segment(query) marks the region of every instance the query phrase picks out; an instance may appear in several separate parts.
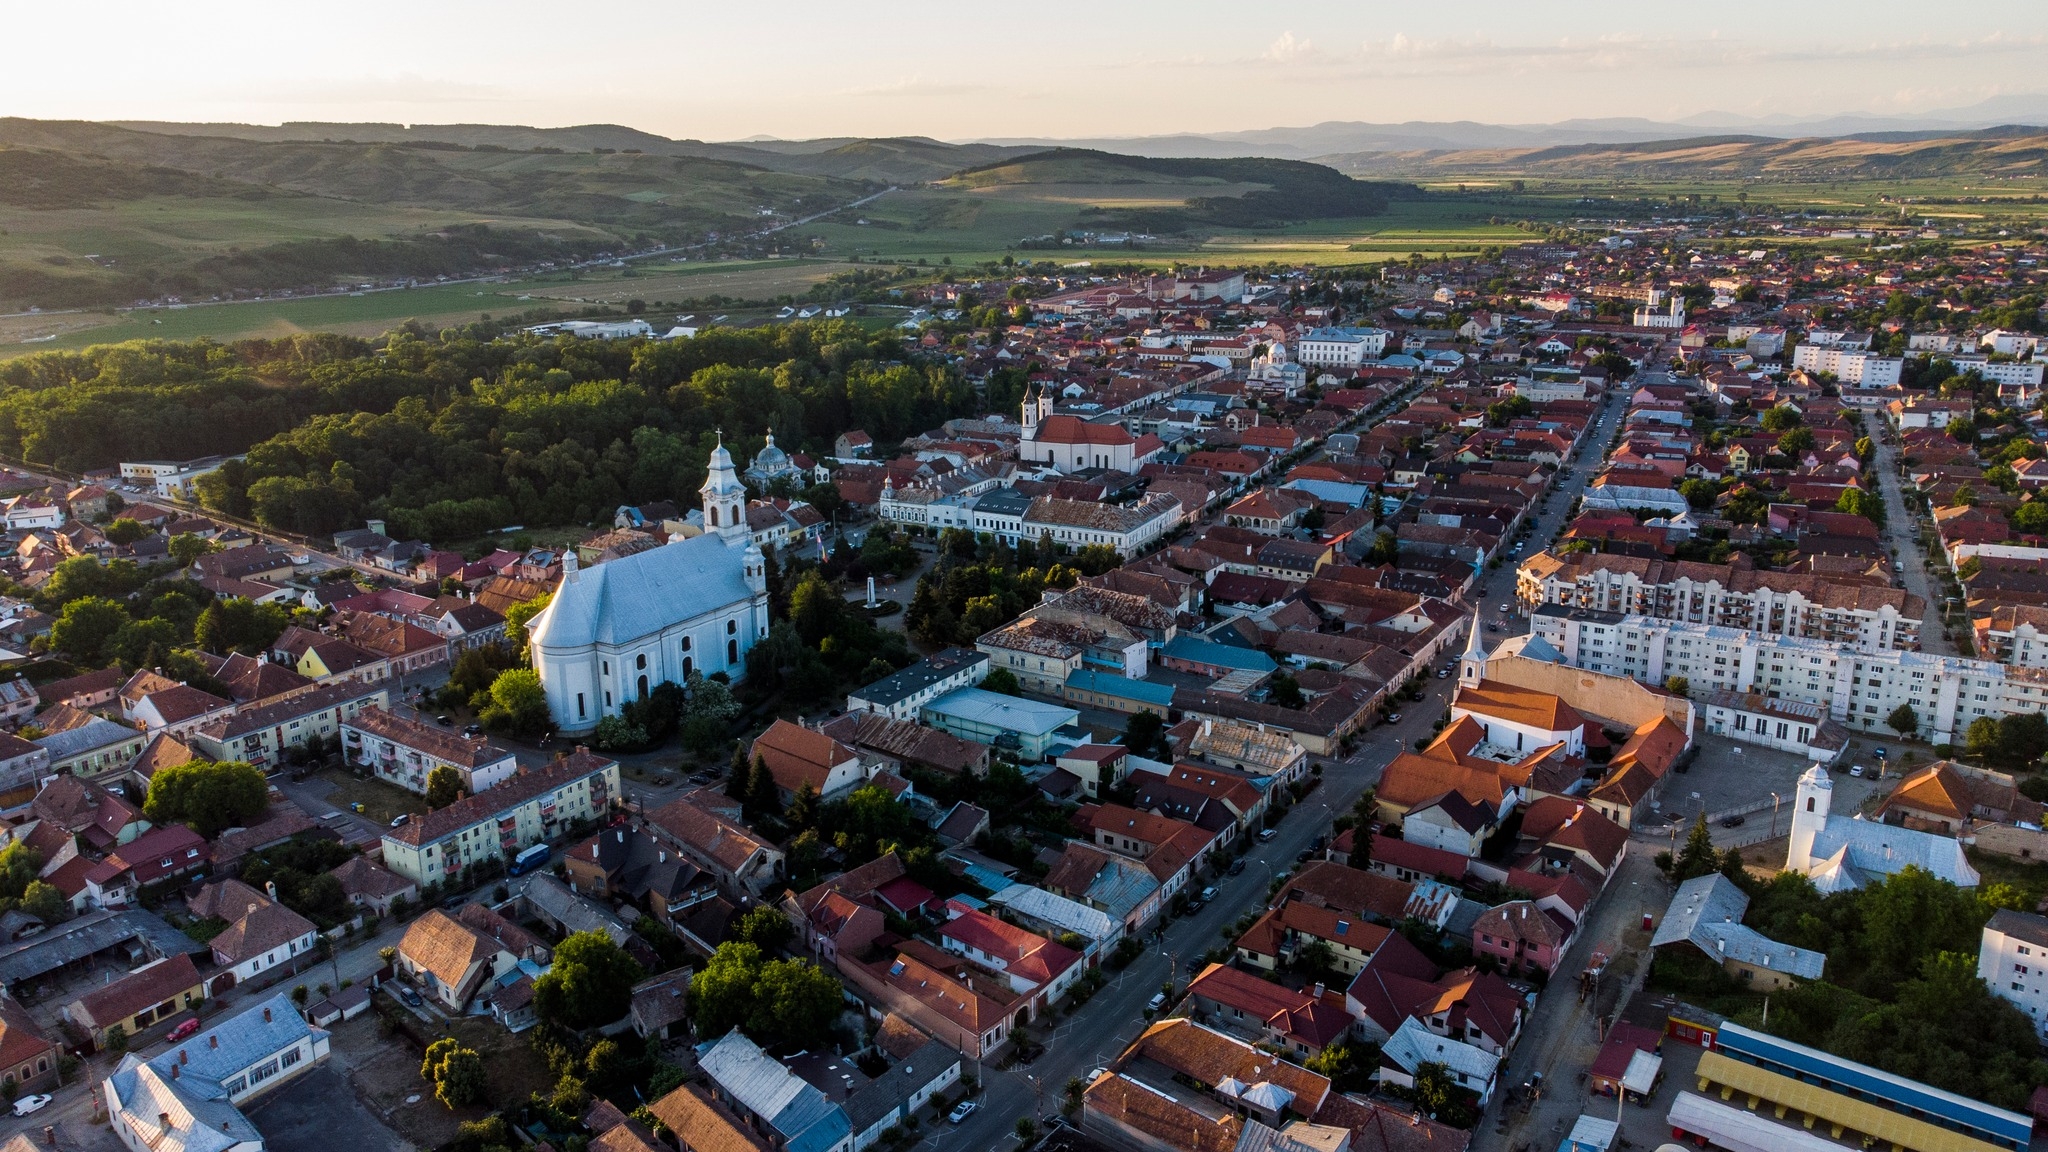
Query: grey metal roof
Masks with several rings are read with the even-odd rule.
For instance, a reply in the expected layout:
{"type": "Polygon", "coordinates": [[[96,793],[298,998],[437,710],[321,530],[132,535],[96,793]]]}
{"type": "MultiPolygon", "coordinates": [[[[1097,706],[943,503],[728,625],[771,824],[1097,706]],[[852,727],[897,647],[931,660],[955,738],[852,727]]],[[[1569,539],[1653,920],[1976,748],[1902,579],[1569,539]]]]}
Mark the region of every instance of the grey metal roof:
{"type": "Polygon", "coordinates": [[[90,722],[75,728],[47,735],[33,742],[48,751],[53,760],[61,760],[80,753],[120,743],[126,740],[141,739],[146,735],[139,730],[102,718],[96,718],[90,722]]]}
{"type": "Polygon", "coordinates": [[[716,1042],[699,1050],[699,1066],[721,1089],[748,1110],[763,1118],[784,1138],[784,1152],[825,1152],[849,1136],[852,1130],[846,1112],[817,1089],[773,1059],[735,1028],[716,1042]]]}
{"type": "Polygon", "coordinates": [[[214,1086],[257,1063],[321,1032],[303,1019],[287,994],[280,993],[191,1037],[149,1061],[149,1065],[167,1078],[173,1065],[179,1066],[179,1084],[190,1081],[214,1086]]]}
{"type": "Polygon", "coordinates": [[[1652,939],[1652,949],[1685,942],[1714,958],[1730,960],[1808,980],[1821,978],[1827,955],[1775,941],[1741,923],[1749,902],[1747,894],[1725,876],[1715,873],[1681,883],[1652,939]]]}
{"type": "Polygon", "coordinates": [[[10,985],[37,977],[127,941],[141,939],[155,955],[199,954],[208,948],[176,930],[153,914],[137,910],[117,911],[100,910],[86,914],[31,937],[0,946],[0,985],[10,985]]]}
{"type": "Polygon", "coordinates": [[[1986,931],[1995,931],[2022,941],[2048,948],[2048,918],[2037,914],[2001,909],[1993,914],[1986,926],[1986,931]]]}
{"type": "Polygon", "coordinates": [[[919,1049],[849,1096],[844,1106],[852,1129],[857,1134],[900,1109],[920,1089],[937,1079],[949,1069],[957,1069],[961,1061],[960,1055],[937,1040],[929,1040],[919,1049]]]}
{"type": "Polygon", "coordinates": [[[987,492],[978,499],[972,507],[972,511],[998,515],[1008,515],[1021,516],[1031,505],[1033,498],[1011,487],[1000,487],[987,492]]]}
{"type": "Polygon", "coordinates": [[[539,911],[562,926],[566,932],[596,931],[604,933],[616,944],[623,946],[633,937],[632,930],[603,907],[578,895],[551,875],[537,873],[528,883],[524,892],[525,899],[539,911]]]}
{"type": "Polygon", "coordinates": [[[531,642],[546,648],[563,649],[594,643],[612,644],[632,641],[752,598],[742,571],[744,548],[707,533],[581,570],[560,582],[549,605],[530,624],[531,642]]]}

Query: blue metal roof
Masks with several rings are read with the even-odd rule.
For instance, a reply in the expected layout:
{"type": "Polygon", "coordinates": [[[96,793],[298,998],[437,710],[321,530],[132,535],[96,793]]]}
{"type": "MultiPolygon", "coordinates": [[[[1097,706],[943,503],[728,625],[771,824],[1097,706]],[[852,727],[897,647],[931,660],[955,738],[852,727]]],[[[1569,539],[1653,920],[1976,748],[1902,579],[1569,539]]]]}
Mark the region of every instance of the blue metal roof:
{"type": "Polygon", "coordinates": [[[1134,679],[1124,676],[1084,669],[1078,669],[1069,673],[1065,683],[1068,688],[1137,700],[1162,707],[1170,707],[1173,697],[1173,686],[1134,679]]]}
{"type": "Polygon", "coordinates": [[[1774,1065],[1801,1079],[1820,1083],[1904,1110],[1910,1109],[1947,1125],[1981,1132],[2018,1147],[2026,1147],[2031,1140],[2032,1122],[2028,1117],[1730,1023],[1717,1030],[1716,1047],[1732,1057],[1753,1063],[1774,1065]]]}
{"type": "Polygon", "coordinates": [[[1273,672],[1278,666],[1270,657],[1256,651],[1238,648],[1191,636],[1177,636],[1161,650],[1164,656],[1238,670],[1261,672],[1273,672]]]}

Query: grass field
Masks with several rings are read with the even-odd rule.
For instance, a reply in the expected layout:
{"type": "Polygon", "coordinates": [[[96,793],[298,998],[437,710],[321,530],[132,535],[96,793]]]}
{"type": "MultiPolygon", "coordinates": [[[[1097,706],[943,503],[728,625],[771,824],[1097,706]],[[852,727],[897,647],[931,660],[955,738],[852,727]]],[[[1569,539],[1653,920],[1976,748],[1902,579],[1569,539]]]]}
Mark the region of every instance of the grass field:
{"type": "Polygon", "coordinates": [[[754,298],[801,293],[844,266],[823,260],[775,260],[771,261],[716,261],[688,265],[657,263],[527,280],[446,285],[293,301],[262,301],[114,312],[57,313],[0,318],[0,358],[137,339],[228,339],[284,336],[307,331],[329,331],[362,336],[376,336],[410,319],[441,326],[475,321],[484,316],[505,317],[555,305],[572,308],[579,303],[620,304],[635,297],[652,303],[718,294],[754,298]]]}

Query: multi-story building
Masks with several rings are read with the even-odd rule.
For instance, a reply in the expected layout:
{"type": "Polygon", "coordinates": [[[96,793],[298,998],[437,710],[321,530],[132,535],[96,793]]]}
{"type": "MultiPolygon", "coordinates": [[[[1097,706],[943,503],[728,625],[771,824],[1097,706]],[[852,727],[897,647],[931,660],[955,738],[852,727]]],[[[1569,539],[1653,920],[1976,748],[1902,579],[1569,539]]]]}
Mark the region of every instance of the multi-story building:
{"type": "Polygon", "coordinates": [[[2032,913],[2002,909],[1994,913],[1981,932],[1978,974],[1991,991],[2025,1012],[2041,1034],[2048,1037],[2048,917],[2032,913]]]}
{"type": "Polygon", "coordinates": [[[914,720],[924,705],[955,690],[978,685],[988,672],[989,660],[984,652],[956,647],[950,647],[849,694],[846,705],[849,712],[871,712],[899,720],[914,720]]]}
{"type": "Polygon", "coordinates": [[[1357,368],[1369,359],[1376,359],[1383,355],[1391,332],[1376,328],[1324,327],[1311,329],[1297,339],[1294,350],[1294,359],[1303,365],[1357,368]]]}
{"type": "Polygon", "coordinates": [[[457,772],[469,794],[480,793],[514,776],[518,765],[513,753],[480,737],[468,737],[391,712],[382,707],[370,707],[360,710],[342,724],[343,755],[353,763],[369,768],[379,779],[423,795],[434,771],[445,766],[457,772]]]}
{"type": "Polygon", "coordinates": [[[1525,606],[1554,605],[1652,617],[1663,620],[1724,626],[1763,633],[1840,643],[1865,651],[1916,648],[1925,608],[1923,599],[1897,588],[1824,579],[1816,576],[1762,571],[1734,566],[1601,553],[1557,554],[1545,551],[1521,563],[1517,573],[1517,596],[1525,606]]]}
{"type": "Polygon", "coordinates": [[[208,721],[191,735],[190,742],[199,753],[216,760],[243,760],[259,766],[273,765],[284,751],[302,746],[310,739],[336,736],[345,722],[366,709],[383,707],[388,701],[388,688],[382,684],[367,684],[351,680],[340,680],[302,688],[249,705],[232,715],[208,721]]]}
{"type": "Polygon", "coordinates": [[[382,845],[385,864],[394,872],[422,886],[457,879],[464,868],[487,861],[504,864],[526,848],[561,835],[577,824],[600,820],[621,794],[618,764],[579,746],[574,753],[538,770],[517,775],[490,790],[414,819],[384,834],[382,845]]]}
{"type": "MultiPolygon", "coordinates": [[[[1719,625],[1659,620],[1643,616],[1551,605],[1536,610],[1531,629],[1571,665],[1657,684],[1684,677],[1693,693],[1742,693],[1821,706],[1834,721],[1865,731],[1887,731],[1892,713],[1902,704],[1912,707],[1922,736],[1935,743],[1953,743],[1978,718],[2048,710],[2048,670],[1895,649],[1866,652],[1842,643],[1753,632],[1719,625]]],[[[1797,719],[1781,718],[1774,736],[1806,744],[1815,733],[1799,734],[1797,719]]]]}
{"type": "Polygon", "coordinates": [[[240,1109],[252,1099],[293,1080],[323,1061],[329,1053],[330,1033],[308,1025],[288,996],[281,992],[150,1059],[129,1052],[101,1087],[112,1131],[131,1152],[162,1152],[166,1149],[262,1150],[266,1140],[240,1109]]]}

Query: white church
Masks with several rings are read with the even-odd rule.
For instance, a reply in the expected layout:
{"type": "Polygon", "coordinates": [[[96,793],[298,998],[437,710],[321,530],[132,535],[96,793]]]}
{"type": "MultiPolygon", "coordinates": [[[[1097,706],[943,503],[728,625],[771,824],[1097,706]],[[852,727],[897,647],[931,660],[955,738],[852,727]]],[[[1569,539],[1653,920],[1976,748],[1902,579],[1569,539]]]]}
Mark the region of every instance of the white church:
{"type": "Polygon", "coordinates": [[[1815,763],[1798,780],[1785,869],[1808,877],[1822,895],[1858,888],[1913,866],[1966,889],[1978,885],[1980,877],[1968,861],[1962,844],[1953,837],[1852,817],[1831,815],[1832,783],[1824,766],[1815,763]]]}
{"type": "Polygon", "coordinates": [[[529,624],[529,648],[558,733],[584,733],[663,682],[683,683],[693,671],[707,677],[723,671],[735,683],[744,675],[746,653],[769,631],[769,616],[764,555],[750,533],[746,517],[747,492],[722,441],[711,454],[708,478],[701,489],[705,533],[582,570],[572,549],[564,558],[564,575],[551,601],[529,624]]]}

